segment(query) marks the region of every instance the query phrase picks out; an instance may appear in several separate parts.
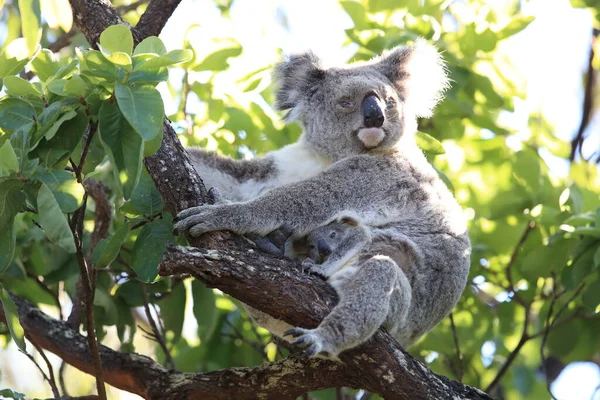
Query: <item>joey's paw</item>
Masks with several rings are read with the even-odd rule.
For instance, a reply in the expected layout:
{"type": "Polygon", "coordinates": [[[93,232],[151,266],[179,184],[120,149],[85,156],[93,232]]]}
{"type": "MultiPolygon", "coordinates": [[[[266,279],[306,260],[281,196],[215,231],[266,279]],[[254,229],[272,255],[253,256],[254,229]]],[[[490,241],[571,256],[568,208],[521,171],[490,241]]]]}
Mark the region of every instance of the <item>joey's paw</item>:
{"type": "Polygon", "coordinates": [[[303,271],[310,271],[317,266],[313,260],[309,258],[305,258],[301,263],[303,271]]]}
{"type": "Polygon", "coordinates": [[[327,342],[318,329],[305,329],[297,327],[288,330],[284,332],[284,336],[291,336],[296,339],[291,344],[300,348],[303,349],[305,354],[310,357],[318,356],[335,359],[337,358],[337,353],[334,348],[327,342]]]}

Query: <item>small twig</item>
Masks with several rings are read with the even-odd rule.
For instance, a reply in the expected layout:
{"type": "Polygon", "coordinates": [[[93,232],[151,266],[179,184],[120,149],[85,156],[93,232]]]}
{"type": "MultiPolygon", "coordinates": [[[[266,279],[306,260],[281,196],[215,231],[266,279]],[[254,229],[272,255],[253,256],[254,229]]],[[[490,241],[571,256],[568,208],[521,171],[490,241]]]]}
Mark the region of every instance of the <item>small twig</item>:
{"type": "Polygon", "coordinates": [[[61,360],[61,363],[59,369],[59,382],[62,392],[64,396],[68,396],[68,393],[64,378],[64,374],[67,363],[63,360],[61,360]]]}
{"type": "Polygon", "coordinates": [[[514,249],[509,262],[506,267],[506,274],[509,284],[511,290],[513,294],[514,300],[527,309],[528,305],[516,290],[515,287],[512,275],[512,268],[514,265],[518,256],[520,250],[527,238],[530,233],[535,227],[535,222],[530,221],[514,249]]]}
{"type": "Polygon", "coordinates": [[[600,32],[597,28],[593,28],[586,73],[587,77],[585,84],[581,121],[577,132],[571,143],[571,152],[569,158],[571,162],[575,160],[576,154],[579,153],[583,158],[582,150],[584,139],[585,141],[584,134],[589,124],[594,106],[595,71],[593,64],[595,43],[600,32]]]}
{"type": "Polygon", "coordinates": [[[88,345],[95,368],[97,390],[100,399],[106,400],[106,392],[104,380],[104,375],[95,330],[93,302],[94,296],[93,286],[90,281],[89,266],[84,255],[83,244],[83,225],[88,195],[85,191],[82,206],[74,212],[71,221],[71,229],[74,237],[76,248],[76,257],[78,262],[80,274],[80,280],[85,297],[85,301],[88,345]]]}
{"type": "Polygon", "coordinates": [[[551,327],[551,320],[554,308],[557,298],[555,294],[556,292],[556,276],[554,272],[552,272],[552,291],[553,295],[550,304],[546,320],[544,332],[541,343],[540,347],[541,367],[545,378],[547,390],[553,400],[557,400],[556,399],[551,390],[550,383],[551,383],[548,378],[548,374],[546,368],[546,358],[544,353],[544,349],[548,338],[551,327]]]}
{"type": "Polygon", "coordinates": [[[527,335],[527,331],[529,323],[529,317],[530,307],[526,306],[524,311],[525,313],[522,332],[521,337],[517,345],[509,355],[491,383],[486,387],[485,392],[490,393],[494,390],[515,359],[523,345],[531,338],[527,335]]]}
{"type": "Polygon", "coordinates": [[[265,346],[261,342],[259,343],[252,341],[248,339],[226,318],[224,320],[227,325],[234,331],[235,335],[228,334],[223,332],[222,335],[227,337],[231,337],[235,339],[239,339],[246,344],[259,353],[263,359],[263,360],[268,361],[268,357],[265,350],[265,346]]]}
{"type": "Polygon", "coordinates": [[[148,217],[144,220],[137,223],[132,226],[131,226],[130,230],[132,231],[141,227],[153,221],[157,218],[160,217],[162,218],[162,212],[160,212],[148,217]]]}
{"type": "Polygon", "coordinates": [[[462,363],[463,361],[463,357],[460,349],[459,340],[458,336],[453,317],[452,311],[449,316],[455,345],[457,362],[457,372],[456,370],[457,380],[462,383],[463,371],[463,367],[462,363]]]}
{"type": "MultiPolygon", "coordinates": [[[[75,175],[78,183],[82,183],[82,179],[81,174],[89,149],[93,138],[97,130],[97,126],[98,126],[97,122],[90,121],[86,141],[83,148],[81,157],[79,163],[75,169],[75,175]]],[[[71,160],[72,164],[74,162],[71,160]]]]}
{"type": "Polygon", "coordinates": [[[159,344],[164,353],[166,358],[166,362],[170,367],[172,369],[176,369],[176,366],[164,339],[160,332],[152,315],[150,310],[148,297],[147,290],[145,284],[140,283],[141,288],[143,297],[145,313],[149,323],[152,329],[153,336],[159,344]]]}
{"type": "MultiPolygon", "coordinates": [[[[46,364],[48,371],[49,376],[46,376],[41,369],[39,365],[34,361],[34,362],[43,375],[45,380],[48,382],[55,398],[61,398],[60,393],[56,384],[53,368],[50,362],[46,356],[44,351],[36,342],[32,337],[28,335],[28,339],[33,345],[39,353],[46,364]]],[[[33,356],[32,358],[33,362],[33,356]]]]}

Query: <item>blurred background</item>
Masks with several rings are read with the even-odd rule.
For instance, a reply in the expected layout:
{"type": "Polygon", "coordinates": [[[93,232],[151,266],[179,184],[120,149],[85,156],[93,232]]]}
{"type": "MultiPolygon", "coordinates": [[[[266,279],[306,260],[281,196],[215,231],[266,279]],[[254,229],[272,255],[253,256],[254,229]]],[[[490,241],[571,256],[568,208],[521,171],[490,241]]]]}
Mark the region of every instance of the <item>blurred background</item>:
{"type": "MultiPolygon", "coordinates": [[[[552,394],[556,399],[600,399],[600,249],[600,180],[597,166],[600,156],[597,72],[600,67],[598,32],[600,4],[591,0],[462,0],[363,0],[359,1],[315,0],[183,0],[160,36],[168,49],[190,48],[195,59],[170,71],[168,83],[159,85],[168,115],[185,145],[196,145],[238,158],[259,156],[297,140],[301,128],[285,124],[272,107],[271,67],[287,53],[311,49],[329,65],[366,60],[398,44],[411,43],[418,35],[432,41],[443,51],[453,83],[445,101],[439,105],[433,118],[420,121],[420,145],[465,209],[474,246],[470,282],[451,319],[448,318],[409,351],[442,375],[491,391],[494,397],[509,399],[550,399],[552,394]]],[[[194,373],[235,366],[253,365],[282,356],[266,331],[252,324],[237,301],[186,279],[163,299],[159,282],[151,292],[154,317],[170,314],[165,331],[170,352],[178,369],[194,373]]],[[[118,323],[100,322],[104,345],[124,351],[135,351],[165,362],[164,352],[139,329],[149,325],[143,308],[128,299],[135,290],[117,281],[106,301],[121,301],[134,311],[126,341],[117,333],[118,323]]],[[[30,397],[48,397],[52,394],[34,365],[0,334],[0,390],[6,386],[30,397]]],[[[60,57],[74,57],[75,46],[90,46],[72,24],[68,0],[41,0],[44,29],[42,43],[45,48],[67,38],[71,43],[59,49],[60,57]]],[[[21,35],[18,1],[0,0],[0,47],[21,35]]],[[[94,379],[66,366],[64,379],[70,395],[85,395],[94,389],[94,379]]],[[[133,26],[148,3],[116,0],[112,2],[133,26]]],[[[309,395],[318,399],[369,398],[364,392],[331,389],[309,395]]],[[[60,310],[36,298],[44,311],[58,318],[60,310]]],[[[71,300],[58,288],[64,315],[68,315],[71,300]]],[[[110,388],[110,398],[126,399],[138,397],[110,388]]],[[[15,281],[0,279],[8,289],[18,287],[15,281]]],[[[48,353],[57,371],[61,360],[48,353]]]]}

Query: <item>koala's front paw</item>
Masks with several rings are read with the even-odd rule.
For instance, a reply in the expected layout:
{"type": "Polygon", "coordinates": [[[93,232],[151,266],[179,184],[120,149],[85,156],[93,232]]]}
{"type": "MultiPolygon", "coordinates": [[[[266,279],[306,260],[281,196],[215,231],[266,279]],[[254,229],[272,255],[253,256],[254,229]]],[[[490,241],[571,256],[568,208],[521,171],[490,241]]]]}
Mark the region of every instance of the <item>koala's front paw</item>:
{"type": "Polygon", "coordinates": [[[317,265],[312,259],[308,258],[306,258],[301,263],[303,271],[312,271],[317,265]]]}
{"type": "Polygon", "coordinates": [[[297,327],[288,330],[284,332],[284,336],[291,336],[296,339],[291,344],[299,347],[303,349],[305,354],[310,357],[317,356],[334,359],[337,359],[337,351],[335,346],[331,343],[320,333],[318,329],[305,329],[297,327]]]}
{"type": "Polygon", "coordinates": [[[196,237],[206,232],[227,229],[229,228],[227,206],[219,205],[204,205],[202,206],[189,208],[180,212],[175,219],[174,231],[179,232],[183,232],[187,231],[191,236],[196,237]]]}

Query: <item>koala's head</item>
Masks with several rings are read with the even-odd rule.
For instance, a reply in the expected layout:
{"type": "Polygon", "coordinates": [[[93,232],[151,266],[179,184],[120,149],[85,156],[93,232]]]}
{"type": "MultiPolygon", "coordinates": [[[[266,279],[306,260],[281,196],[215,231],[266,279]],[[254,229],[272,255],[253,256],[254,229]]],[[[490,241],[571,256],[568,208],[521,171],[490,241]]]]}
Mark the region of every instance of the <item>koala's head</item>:
{"type": "Polygon", "coordinates": [[[322,263],[327,260],[330,254],[338,248],[341,242],[350,236],[360,234],[359,222],[355,219],[350,217],[341,217],[330,223],[314,230],[307,236],[306,241],[308,256],[316,263],[322,263]]]}
{"type": "Polygon", "coordinates": [[[310,52],[291,56],[275,68],[275,79],[279,88],[276,95],[276,106],[281,110],[289,110],[288,119],[298,121],[304,128],[304,140],[316,151],[335,160],[365,152],[383,150],[394,147],[405,133],[412,134],[416,129],[416,118],[429,116],[448,84],[444,63],[436,49],[422,40],[418,40],[411,46],[399,46],[382,55],[367,62],[340,67],[324,68],[318,57],[310,52]]]}

